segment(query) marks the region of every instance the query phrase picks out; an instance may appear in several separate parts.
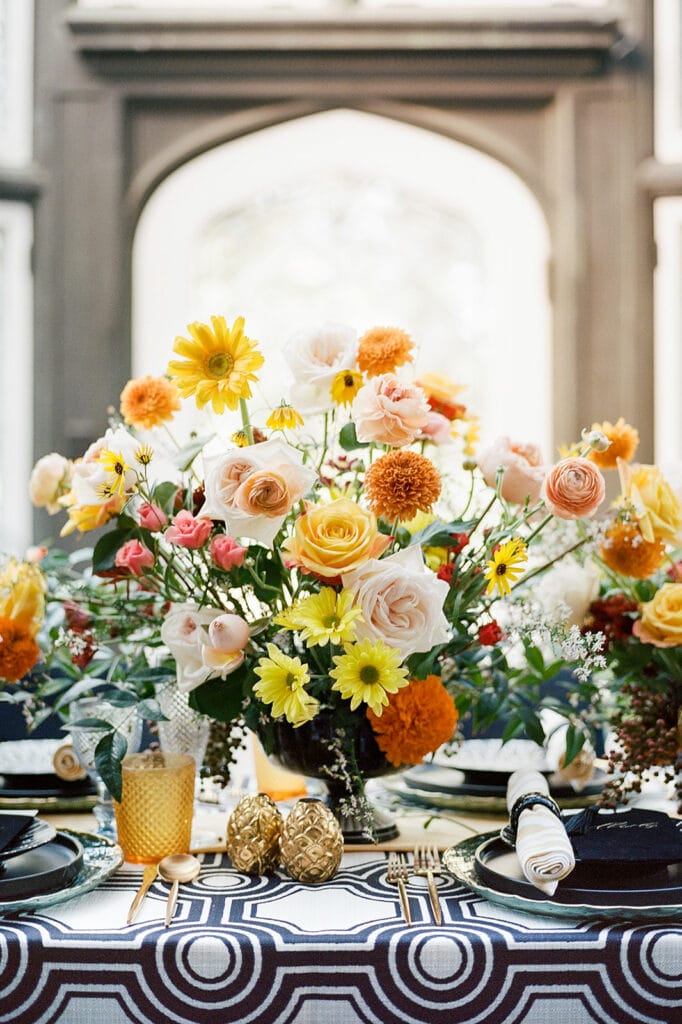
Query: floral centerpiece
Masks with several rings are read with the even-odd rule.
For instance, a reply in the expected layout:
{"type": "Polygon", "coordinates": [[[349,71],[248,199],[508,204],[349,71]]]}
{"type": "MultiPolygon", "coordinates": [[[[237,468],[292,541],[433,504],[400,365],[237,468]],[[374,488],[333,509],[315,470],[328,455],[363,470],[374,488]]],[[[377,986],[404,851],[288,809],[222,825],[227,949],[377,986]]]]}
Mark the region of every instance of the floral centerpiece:
{"type": "MultiPolygon", "coordinates": [[[[76,555],[47,555],[42,567],[10,561],[0,582],[0,676],[10,683],[5,692],[30,705],[37,691],[56,694],[59,707],[89,686],[106,684],[147,717],[158,717],[153,682],[172,673],[195,709],[220,722],[244,724],[259,734],[267,751],[312,750],[329,785],[341,783],[346,810],[364,812],[363,781],[369,774],[417,763],[454,736],[458,715],[470,711],[476,728],[504,719],[507,737],[523,732],[542,743],[540,712],[559,661],[545,658],[529,634],[507,633],[497,608],[566,552],[533,559],[541,534],[551,525],[589,520],[604,501],[604,479],[591,454],[608,442],[598,430],[587,434],[579,450],[547,466],[535,447],[502,439],[476,459],[477,422],[460,400],[461,387],[436,374],[413,378],[413,340],[399,328],[372,328],[360,338],[349,328],[331,324],[293,336],[285,351],[294,381],[280,403],[260,414],[251,390],[265,361],[258,344],[245,334],[243,321],[213,317],[211,324],[195,323],[176,342],[166,376],[131,379],[107,431],[73,462],[54,452],[38,461],[30,481],[34,503],[67,516],[62,534],[99,532],[85,572],[76,555]],[[170,428],[183,403],[212,413],[212,431],[179,443],[170,428]],[[47,585],[53,616],[45,621],[41,651],[36,640],[47,585]],[[525,656],[510,658],[511,639],[525,656]]],[[[113,729],[103,737],[99,767],[114,793],[121,792],[118,766],[125,747],[113,729]]],[[[584,722],[567,699],[567,759],[576,755],[585,738],[584,722]]],[[[571,637],[572,652],[587,664],[598,648],[571,637]]],[[[576,550],[591,536],[587,529],[567,546],[576,550]]]]}

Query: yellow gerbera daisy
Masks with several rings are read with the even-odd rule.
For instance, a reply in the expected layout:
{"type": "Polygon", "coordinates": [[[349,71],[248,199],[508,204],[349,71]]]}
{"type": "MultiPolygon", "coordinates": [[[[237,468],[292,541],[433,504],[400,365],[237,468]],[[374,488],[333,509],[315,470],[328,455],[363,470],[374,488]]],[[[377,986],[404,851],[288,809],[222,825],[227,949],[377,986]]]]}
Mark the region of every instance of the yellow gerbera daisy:
{"type": "Polygon", "coordinates": [[[256,372],[264,364],[264,358],[257,348],[257,344],[244,334],[244,318],[238,317],[230,329],[223,316],[213,316],[211,320],[212,327],[199,322],[191,323],[187,328],[192,338],[176,337],[173,351],[183,358],[169,362],[167,371],[169,375],[177,379],[177,386],[182,398],[194,396],[197,406],[201,409],[210,402],[215,413],[222,414],[226,409],[237,410],[240,399],[251,398],[250,382],[257,381],[256,372]]]}
{"type": "Polygon", "coordinates": [[[297,602],[294,606],[275,618],[275,622],[290,629],[300,630],[302,639],[306,641],[308,647],[317,645],[324,646],[329,642],[340,645],[352,642],[355,638],[356,630],[356,619],[363,617],[361,609],[354,605],[354,597],[352,592],[345,590],[338,593],[331,587],[322,587],[319,593],[311,595],[297,602]]]}
{"type": "Polygon", "coordinates": [[[343,654],[333,658],[336,667],[330,671],[330,675],[335,681],[332,688],[340,692],[343,698],[351,701],[351,710],[355,710],[362,702],[366,703],[377,717],[381,716],[383,709],[388,703],[388,694],[397,692],[401,687],[406,686],[409,682],[407,669],[400,666],[402,658],[400,651],[387,645],[381,640],[373,642],[368,637],[355,644],[345,645],[343,654]]]}
{"type": "Polygon", "coordinates": [[[351,403],[360,389],[363,385],[363,377],[360,372],[352,370],[343,370],[336,374],[333,380],[330,391],[332,400],[338,404],[346,405],[351,403]]]}
{"type": "Polygon", "coordinates": [[[303,426],[304,422],[303,418],[299,412],[286,402],[282,401],[281,404],[272,411],[266,422],[266,427],[272,430],[294,429],[299,426],[303,426]]]}
{"type": "Polygon", "coordinates": [[[523,566],[527,560],[527,550],[525,542],[520,538],[513,538],[501,545],[494,551],[492,559],[487,562],[488,569],[485,574],[485,578],[488,582],[487,593],[491,593],[496,589],[501,597],[510,594],[511,583],[515,582],[523,573],[523,566]]]}
{"type": "Polygon", "coordinates": [[[299,726],[315,717],[320,703],[307,692],[305,688],[309,681],[308,669],[299,658],[288,657],[272,643],[267,643],[268,657],[261,658],[254,670],[260,681],[254,685],[254,694],[264,702],[272,705],[272,717],[277,718],[284,716],[294,727],[299,726]]]}
{"type": "Polygon", "coordinates": [[[126,492],[126,474],[132,467],[127,464],[122,453],[105,448],[98,454],[98,460],[110,477],[103,489],[103,496],[110,498],[117,496],[123,496],[126,492]]]}

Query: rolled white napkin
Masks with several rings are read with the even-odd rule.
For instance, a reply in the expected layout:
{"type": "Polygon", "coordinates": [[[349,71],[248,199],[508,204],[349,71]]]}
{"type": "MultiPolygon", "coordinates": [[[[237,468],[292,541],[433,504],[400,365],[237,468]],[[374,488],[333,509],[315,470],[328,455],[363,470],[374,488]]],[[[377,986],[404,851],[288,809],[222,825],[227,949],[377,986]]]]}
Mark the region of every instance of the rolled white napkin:
{"type": "MultiPolygon", "coordinates": [[[[546,806],[536,804],[523,810],[519,815],[515,846],[517,855],[525,877],[536,887],[551,896],[556,890],[559,881],[567,876],[575,867],[575,858],[571,844],[562,821],[546,806]]],[[[520,798],[530,793],[538,793],[550,797],[546,780],[542,774],[533,770],[518,770],[510,776],[507,789],[507,805],[510,812],[520,798]]]]}

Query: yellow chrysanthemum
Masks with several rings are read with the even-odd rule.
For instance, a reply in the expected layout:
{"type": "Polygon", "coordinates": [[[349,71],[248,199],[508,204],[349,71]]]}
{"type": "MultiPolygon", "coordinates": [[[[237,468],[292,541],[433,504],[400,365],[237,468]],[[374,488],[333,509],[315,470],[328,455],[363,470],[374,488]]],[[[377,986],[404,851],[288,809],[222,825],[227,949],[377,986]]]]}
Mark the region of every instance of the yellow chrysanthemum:
{"type": "Polygon", "coordinates": [[[222,414],[226,409],[237,410],[240,399],[251,398],[250,382],[257,381],[256,372],[264,364],[264,358],[257,348],[257,344],[244,334],[244,318],[238,317],[230,329],[223,316],[213,316],[211,320],[212,327],[197,321],[187,326],[192,340],[181,337],[176,337],[173,351],[183,358],[169,362],[167,373],[176,379],[178,389],[183,398],[194,396],[197,406],[202,409],[210,402],[215,413],[222,414]]]}
{"type": "Polygon", "coordinates": [[[289,404],[285,402],[281,402],[281,404],[272,411],[266,422],[266,427],[272,430],[294,429],[304,424],[304,420],[300,413],[289,404]]]}
{"type": "Polygon", "coordinates": [[[109,475],[109,479],[102,489],[103,497],[111,498],[124,495],[126,491],[126,474],[131,468],[126,462],[123,453],[104,448],[98,455],[98,460],[109,475]]]}
{"type": "Polygon", "coordinates": [[[44,575],[37,565],[26,562],[21,562],[11,557],[0,574],[0,616],[10,619],[33,637],[37,635],[43,621],[45,608],[45,595],[47,588],[47,583],[44,575]]]}
{"type": "Polygon", "coordinates": [[[354,596],[352,592],[343,590],[338,594],[332,587],[322,587],[319,593],[308,596],[274,619],[275,623],[300,632],[308,647],[330,643],[341,645],[352,642],[355,638],[356,630],[356,620],[362,617],[361,609],[354,604],[354,596]]]}
{"type": "Polygon", "coordinates": [[[301,725],[315,717],[320,703],[308,693],[305,688],[309,681],[308,668],[300,660],[286,655],[273,644],[267,644],[268,656],[261,658],[254,670],[260,681],[254,685],[254,692],[259,699],[272,706],[272,718],[285,717],[289,723],[296,727],[301,725]]]}
{"type": "Polygon", "coordinates": [[[165,421],[172,419],[175,412],[180,410],[181,405],[177,388],[174,382],[162,377],[147,376],[128,381],[120,396],[120,410],[125,422],[138,429],[151,429],[160,425],[165,421]]]}
{"type": "Polygon", "coordinates": [[[330,671],[330,675],[335,681],[332,688],[340,692],[343,698],[350,700],[351,710],[355,710],[363,701],[379,718],[388,702],[388,694],[396,692],[409,682],[407,669],[400,666],[402,656],[396,648],[390,647],[380,640],[373,642],[368,637],[357,643],[344,646],[344,654],[333,658],[336,667],[330,671]]]}
{"type": "Polygon", "coordinates": [[[527,550],[525,542],[519,538],[514,538],[498,547],[493,553],[493,558],[486,563],[488,567],[485,574],[485,578],[488,582],[487,593],[491,593],[496,589],[501,597],[510,594],[511,583],[515,582],[523,573],[523,567],[527,560],[527,550]]]}
{"type": "Polygon", "coordinates": [[[332,400],[337,404],[342,405],[346,405],[351,403],[360,389],[363,385],[363,377],[360,372],[352,370],[343,370],[336,374],[333,380],[330,391],[332,400]]]}

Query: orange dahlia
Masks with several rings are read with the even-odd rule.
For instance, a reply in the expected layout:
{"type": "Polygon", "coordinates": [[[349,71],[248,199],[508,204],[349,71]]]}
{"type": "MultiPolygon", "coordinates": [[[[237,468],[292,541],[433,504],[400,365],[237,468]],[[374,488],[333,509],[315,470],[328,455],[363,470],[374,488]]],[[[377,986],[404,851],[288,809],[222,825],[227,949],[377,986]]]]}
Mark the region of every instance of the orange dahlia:
{"type": "Polygon", "coordinates": [[[40,657],[40,650],[29,629],[25,626],[9,618],[2,616],[0,620],[0,678],[10,682],[17,682],[37,663],[40,657]]]}
{"type": "Polygon", "coordinates": [[[419,453],[396,449],[379,458],[367,471],[365,479],[365,491],[371,511],[390,521],[397,519],[410,520],[419,512],[428,512],[441,493],[441,476],[431,461],[419,453]]]}
{"type": "Polygon", "coordinates": [[[629,522],[616,521],[607,531],[600,549],[603,561],[612,569],[619,573],[633,578],[644,579],[648,577],[659,568],[665,557],[665,545],[661,540],[646,541],[637,525],[629,522]]]}
{"type": "Polygon", "coordinates": [[[180,410],[181,406],[178,390],[174,382],[164,377],[153,377],[148,375],[128,382],[120,395],[120,411],[126,423],[138,429],[151,429],[159,425],[164,421],[172,419],[175,412],[180,410]]]}
{"type": "Polygon", "coordinates": [[[452,738],[458,718],[458,714],[452,698],[448,693],[439,676],[431,675],[422,680],[413,680],[405,687],[390,695],[388,705],[384,707],[380,718],[368,709],[367,715],[373,729],[377,743],[390,763],[396,766],[420,763],[424,757],[452,738]]]}
{"type": "Polygon", "coordinates": [[[413,342],[409,335],[403,330],[393,327],[373,327],[360,338],[358,345],[358,365],[361,370],[371,377],[394,372],[396,368],[412,360],[413,342]]]}
{"type": "Polygon", "coordinates": [[[587,457],[602,469],[616,469],[618,457],[627,462],[631,460],[634,455],[639,443],[639,435],[637,430],[629,424],[621,417],[614,425],[608,421],[593,424],[592,429],[605,435],[611,443],[604,451],[592,450],[587,457]]]}

